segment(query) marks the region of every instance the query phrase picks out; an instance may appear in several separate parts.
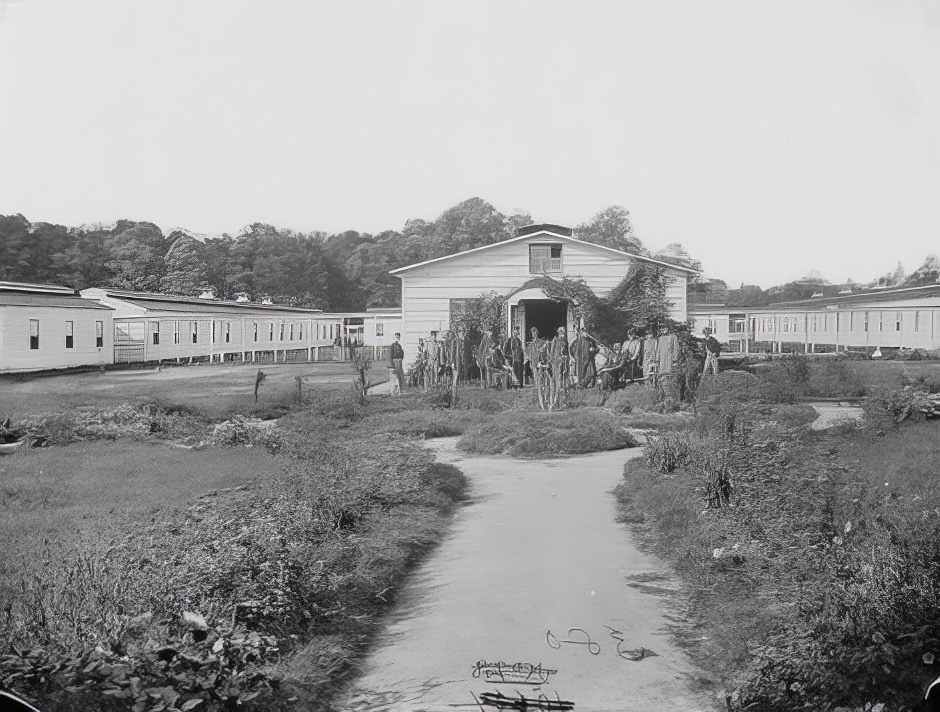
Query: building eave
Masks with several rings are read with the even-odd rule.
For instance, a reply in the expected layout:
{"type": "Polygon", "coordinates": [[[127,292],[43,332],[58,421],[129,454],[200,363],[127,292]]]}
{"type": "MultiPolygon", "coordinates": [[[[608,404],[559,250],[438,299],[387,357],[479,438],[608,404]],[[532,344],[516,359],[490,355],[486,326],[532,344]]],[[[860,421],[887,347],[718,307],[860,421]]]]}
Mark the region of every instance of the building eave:
{"type": "Polygon", "coordinates": [[[515,237],[509,239],[456,253],[435,258],[389,271],[392,275],[399,276],[405,272],[443,261],[455,259],[471,254],[522,241],[528,241],[543,237],[591,247],[614,254],[620,257],[641,261],[658,265],[663,267],[696,274],[699,270],[644,256],[630,253],[546,230],[515,237]]]}

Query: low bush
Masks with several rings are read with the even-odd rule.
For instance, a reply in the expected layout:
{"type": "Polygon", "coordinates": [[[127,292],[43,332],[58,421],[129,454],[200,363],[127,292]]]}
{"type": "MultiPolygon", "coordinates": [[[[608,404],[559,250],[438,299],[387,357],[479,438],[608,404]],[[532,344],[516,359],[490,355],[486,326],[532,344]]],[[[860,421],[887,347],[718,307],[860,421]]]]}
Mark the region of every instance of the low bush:
{"type": "Polygon", "coordinates": [[[862,403],[866,421],[870,428],[880,432],[891,427],[898,428],[902,422],[919,420],[923,418],[923,410],[927,407],[926,392],[917,389],[909,384],[900,387],[878,386],[870,388],[866,397],[862,403]]]}
{"type": "Polygon", "coordinates": [[[865,396],[866,387],[853,363],[839,357],[811,361],[808,381],[806,385],[806,395],[815,398],[852,398],[865,396]]]}
{"type": "Polygon", "coordinates": [[[520,412],[512,411],[499,413],[481,425],[470,429],[458,441],[458,448],[467,452],[490,454],[506,454],[516,456],[544,457],[619,449],[638,446],[635,438],[625,431],[618,419],[600,408],[550,412],[520,412]]]}

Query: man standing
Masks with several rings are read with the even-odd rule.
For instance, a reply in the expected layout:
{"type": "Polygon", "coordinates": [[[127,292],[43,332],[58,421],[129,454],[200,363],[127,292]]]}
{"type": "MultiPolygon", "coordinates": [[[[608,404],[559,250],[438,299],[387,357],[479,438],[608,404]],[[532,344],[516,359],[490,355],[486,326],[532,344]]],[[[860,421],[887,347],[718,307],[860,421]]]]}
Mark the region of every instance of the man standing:
{"type": "Polygon", "coordinates": [[[721,344],[712,334],[712,329],[706,326],[703,330],[706,355],[705,363],[703,371],[703,375],[707,374],[711,368],[713,374],[718,375],[718,356],[721,351],[721,344]]]}
{"type": "Polygon", "coordinates": [[[595,357],[597,352],[595,340],[588,333],[576,326],[576,335],[571,347],[572,355],[575,359],[576,369],[575,378],[579,387],[585,388],[595,386],[596,370],[595,357]]]}
{"type": "Polygon", "coordinates": [[[539,335],[538,329],[533,326],[530,330],[530,339],[526,346],[526,372],[534,385],[537,373],[537,367],[541,357],[544,344],[539,335]]]}
{"type": "Polygon", "coordinates": [[[520,326],[513,326],[511,337],[507,340],[504,351],[506,356],[510,363],[511,367],[516,379],[516,388],[522,388],[524,384],[524,375],[525,347],[520,334],[520,326]]]}
{"type": "Polygon", "coordinates": [[[400,343],[400,333],[395,333],[395,339],[390,348],[390,356],[391,366],[394,371],[395,377],[398,379],[400,388],[404,389],[405,381],[402,367],[404,356],[403,346],[400,343]]]}

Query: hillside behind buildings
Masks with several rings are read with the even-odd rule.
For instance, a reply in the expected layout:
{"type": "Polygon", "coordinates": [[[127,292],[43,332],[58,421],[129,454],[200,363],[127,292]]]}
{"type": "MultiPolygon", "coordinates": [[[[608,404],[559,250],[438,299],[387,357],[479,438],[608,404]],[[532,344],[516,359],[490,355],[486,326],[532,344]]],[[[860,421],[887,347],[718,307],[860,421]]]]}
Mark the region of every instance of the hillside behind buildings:
{"type": "MultiPolygon", "coordinates": [[[[409,219],[400,230],[392,229],[373,234],[349,230],[334,234],[317,231],[304,233],[259,222],[251,224],[235,235],[204,236],[179,228],[165,233],[153,222],[123,219],[109,225],[95,224],[73,227],[33,221],[20,214],[0,216],[0,280],[64,284],[78,289],[107,286],[142,291],[197,296],[208,290],[224,300],[243,294],[256,301],[265,296],[280,304],[346,311],[362,310],[373,306],[397,306],[400,302],[400,283],[388,270],[513,238],[518,227],[534,222],[528,213],[503,214],[483,199],[475,196],[446,210],[434,220],[409,219]]],[[[766,291],[750,284],[731,290],[719,279],[699,278],[693,288],[698,302],[753,306],[872,286],[913,286],[940,281],[940,263],[934,255],[908,276],[900,266],[868,284],[830,284],[817,274],[766,291]]],[[[676,243],[652,253],[636,235],[625,207],[610,206],[574,228],[574,237],[638,254],[645,254],[699,269],[702,264],[676,243]]]]}

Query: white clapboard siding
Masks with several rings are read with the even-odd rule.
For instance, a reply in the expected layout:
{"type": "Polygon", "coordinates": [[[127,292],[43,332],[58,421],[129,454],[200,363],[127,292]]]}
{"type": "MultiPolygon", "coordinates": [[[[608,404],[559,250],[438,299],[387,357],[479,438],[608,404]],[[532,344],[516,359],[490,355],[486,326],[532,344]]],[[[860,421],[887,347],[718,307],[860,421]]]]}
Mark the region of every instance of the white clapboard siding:
{"type": "Polygon", "coordinates": [[[46,306],[33,305],[27,306],[6,305],[0,311],[0,372],[33,371],[95,365],[105,365],[113,362],[113,346],[111,336],[111,311],[104,309],[89,309],[78,307],[46,306]],[[39,334],[38,349],[30,349],[30,320],[38,320],[39,334]],[[66,322],[72,322],[72,347],[66,348],[66,322]],[[102,322],[102,346],[98,348],[96,337],[97,322],[102,322]]]}
{"type": "MultiPolygon", "coordinates": [[[[431,331],[445,331],[449,329],[451,299],[472,299],[491,292],[507,296],[530,280],[542,275],[530,273],[529,245],[562,245],[561,269],[546,275],[555,279],[582,279],[595,294],[603,298],[623,280],[634,260],[631,256],[595,245],[546,233],[537,233],[522,239],[517,239],[403,269],[397,273],[402,280],[402,311],[405,323],[402,344],[406,353],[406,362],[413,359],[419,338],[428,336],[431,331]]],[[[666,297],[671,318],[684,322],[686,318],[686,285],[688,272],[666,266],[667,284],[666,297]]]]}
{"type": "MultiPolygon", "coordinates": [[[[750,342],[777,343],[791,348],[795,345],[809,351],[817,347],[862,348],[907,348],[940,349],[940,287],[919,289],[900,289],[880,295],[867,294],[854,297],[820,299],[818,305],[796,306],[783,305],[737,310],[746,315],[748,329],[747,337],[750,342]]],[[[720,341],[728,333],[730,314],[712,306],[692,306],[689,316],[696,331],[707,325],[713,326],[720,341]]]]}

